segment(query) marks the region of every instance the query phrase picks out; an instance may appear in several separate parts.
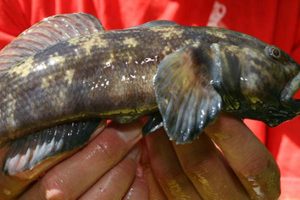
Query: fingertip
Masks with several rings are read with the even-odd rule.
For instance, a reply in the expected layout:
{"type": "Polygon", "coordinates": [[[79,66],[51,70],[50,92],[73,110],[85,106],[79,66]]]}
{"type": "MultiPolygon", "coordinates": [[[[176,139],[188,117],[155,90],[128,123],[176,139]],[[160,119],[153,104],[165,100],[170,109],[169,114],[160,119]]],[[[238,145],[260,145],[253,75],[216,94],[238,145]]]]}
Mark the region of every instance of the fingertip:
{"type": "Polygon", "coordinates": [[[89,140],[92,140],[104,130],[107,125],[107,121],[105,120],[101,120],[98,126],[94,132],[91,136],[89,140]]]}
{"type": "Polygon", "coordinates": [[[138,140],[142,138],[142,124],[138,123],[124,124],[111,123],[109,127],[108,127],[109,129],[114,131],[123,141],[127,142],[134,141],[138,140]]]}

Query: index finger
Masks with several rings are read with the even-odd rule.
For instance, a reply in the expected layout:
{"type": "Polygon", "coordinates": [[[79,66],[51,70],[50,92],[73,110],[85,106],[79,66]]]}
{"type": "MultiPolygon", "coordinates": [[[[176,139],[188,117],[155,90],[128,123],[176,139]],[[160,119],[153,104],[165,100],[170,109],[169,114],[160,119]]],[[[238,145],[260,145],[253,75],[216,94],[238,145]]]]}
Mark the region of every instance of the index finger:
{"type": "Polygon", "coordinates": [[[267,149],[246,126],[243,122],[231,116],[223,114],[216,122],[205,129],[206,134],[210,137],[221,150],[229,164],[236,174],[248,192],[252,199],[277,199],[280,194],[280,173],[277,164],[267,149]]]}

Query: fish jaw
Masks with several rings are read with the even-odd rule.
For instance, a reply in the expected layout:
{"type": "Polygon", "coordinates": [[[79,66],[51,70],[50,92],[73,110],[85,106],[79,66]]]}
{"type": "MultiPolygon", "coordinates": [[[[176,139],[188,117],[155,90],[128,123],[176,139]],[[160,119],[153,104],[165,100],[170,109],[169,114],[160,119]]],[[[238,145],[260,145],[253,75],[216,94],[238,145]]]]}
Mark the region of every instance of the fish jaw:
{"type": "Polygon", "coordinates": [[[298,115],[300,115],[300,99],[295,99],[294,96],[300,88],[300,65],[295,62],[291,59],[289,64],[284,66],[284,68],[286,71],[286,75],[290,77],[290,79],[285,85],[281,91],[280,93],[279,100],[279,104],[277,108],[269,110],[271,114],[271,116],[270,116],[264,120],[261,121],[263,121],[269,125],[270,127],[274,127],[284,122],[285,121],[290,120],[297,116],[298,115]]]}
{"type": "Polygon", "coordinates": [[[241,118],[248,118],[258,120],[265,122],[268,126],[273,127],[278,125],[285,121],[289,120],[300,114],[300,101],[294,100],[293,96],[300,87],[300,66],[286,54],[277,48],[263,43],[257,46],[253,45],[240,45],[224,43],[227,45],[219,44],[214,44],[212,49],[214,53],[215,63],[221,63],[219,69],[220,75],[216,79],[218,84],[214,85],[222,96],[223,104],[223,110],[233,114],[241,118]],[[269,49],[280,51],[281,57],[277,58],[271,57],[269,49]]]}
{"type": "MultiPolygon", "coordinates": [[[[281,104],[288,108],[293,112],[295,113],[295,116],[300,114],[300,99],[294,99],[293,97],[298,90],[300,89],[300,70],[299,72],[285,87],[282,91],[281,94],[281,104]]],[[[300,65],[298,65],[299,71],[300,69],[300,65]]]]}

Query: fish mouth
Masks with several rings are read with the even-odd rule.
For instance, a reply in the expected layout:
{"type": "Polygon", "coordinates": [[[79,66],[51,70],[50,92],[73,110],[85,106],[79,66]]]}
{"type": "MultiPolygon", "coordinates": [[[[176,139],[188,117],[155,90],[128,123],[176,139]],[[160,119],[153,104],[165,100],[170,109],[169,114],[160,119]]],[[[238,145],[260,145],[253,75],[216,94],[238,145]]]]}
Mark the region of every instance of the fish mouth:
{"type": "Polygon", "coordinates": [[[296,98],[295,95],[300,89],[300,71],[285,87],[282,91],[281,94],[281,102],[283,106],[292,112],[296,115],[299,115],[300,113],[300,99],[296,98]]]}
{"type": "Polygon", "coordinates": [[[293,109],[296,109],[294,111],[296,115],[300,115],[300,99],[293,97],[292,100],[291,99],[293,109]]]}

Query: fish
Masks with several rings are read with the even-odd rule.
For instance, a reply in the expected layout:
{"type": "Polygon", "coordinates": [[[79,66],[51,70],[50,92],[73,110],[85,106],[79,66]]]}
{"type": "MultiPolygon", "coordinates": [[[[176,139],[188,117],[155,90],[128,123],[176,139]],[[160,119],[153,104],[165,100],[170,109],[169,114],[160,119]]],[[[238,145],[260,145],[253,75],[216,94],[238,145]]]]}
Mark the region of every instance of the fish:
{"type": "Polygon", "coordinates": [[[34,168],[48,159],[67,151],[71,151],[86,144],[99,123],[108,119],[122,123],[129,123],[145,115],[149,118],[143,129],[145,135],[152,133],[163,126],[169,138],[179,144],[191,142],[201,134],[207,125],[213,122],[223,111],[242,119],[249,118],[262,121],[273,127],[300,114],[300,101],[293,97],[300,87],[300,67],[289,55],[279,48],[246,34],[222,28],[210,27],[184,26],[170,21],[160,20],[125,29],[105,30],[98,19],[85,13],[74,13],[53,16],[45,19],[25,31],[0,52],[0,146],[9,148],[2,169],[8,175],[12,176],[34,168]]]}

